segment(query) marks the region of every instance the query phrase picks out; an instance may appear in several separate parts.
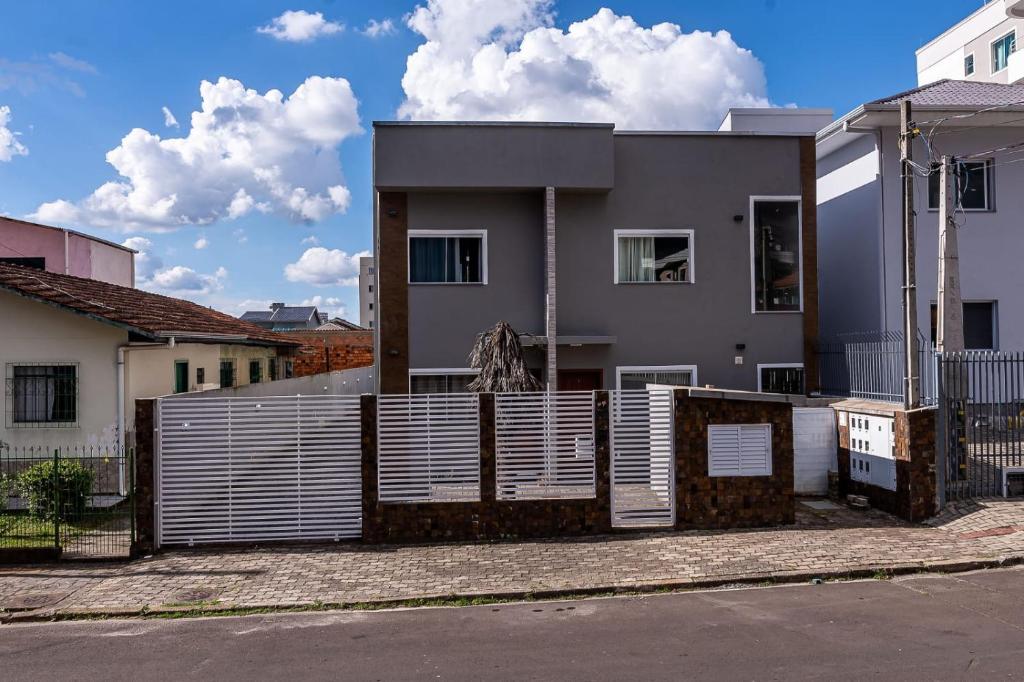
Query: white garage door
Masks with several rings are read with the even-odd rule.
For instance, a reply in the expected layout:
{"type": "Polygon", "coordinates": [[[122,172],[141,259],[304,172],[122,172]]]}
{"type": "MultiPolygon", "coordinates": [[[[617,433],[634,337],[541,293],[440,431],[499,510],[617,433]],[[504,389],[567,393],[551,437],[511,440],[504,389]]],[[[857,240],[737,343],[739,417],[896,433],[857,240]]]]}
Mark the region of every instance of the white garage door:
{"type": "Polygon", "coordinates": [[[795,487],[796,494],[813,495],[822,495],[828,492],[828,471],[836,469],[836,437],[835,412],[830,408],[794,408],[793,413],[795,487]]]}

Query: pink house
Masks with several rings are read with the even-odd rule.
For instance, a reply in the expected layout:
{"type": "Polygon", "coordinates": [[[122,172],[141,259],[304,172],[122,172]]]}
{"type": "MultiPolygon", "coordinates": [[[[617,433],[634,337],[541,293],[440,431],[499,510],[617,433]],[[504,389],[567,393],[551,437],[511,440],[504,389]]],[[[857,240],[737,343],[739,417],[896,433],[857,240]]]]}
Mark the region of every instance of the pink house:
{"type": "Polygon", "coordinates": [[[12,263],[30,266],[56,273],[98,280],[126,287],[135,287],[134,259],[135,251],[121,245],[71,230],[0,216],[0,262],[12,263]]]}

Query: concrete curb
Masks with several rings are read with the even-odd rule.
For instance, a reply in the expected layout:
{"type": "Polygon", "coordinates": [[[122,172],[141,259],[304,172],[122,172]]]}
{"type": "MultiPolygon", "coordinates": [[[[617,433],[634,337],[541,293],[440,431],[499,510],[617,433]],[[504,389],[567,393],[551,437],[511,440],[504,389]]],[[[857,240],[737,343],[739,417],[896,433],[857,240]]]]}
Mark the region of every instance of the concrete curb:
{"type": "Polygon", "coordinates": [[[88,608],[55,606],[0,614],[0,624],[7,624],[115,618],[196,617],[224,615],[243,615],[247,612],[273,613],[279,612],[347,610],[371,610],[423,606],[445,606],[447,602],[463,600],[522,601],[572,599],[606,595],[640,595],[666,592],[721,588],[726,586],[752,587],[804,583],[819,579],[823,581],[843,581],[877,577],[881,574],[888,577],[928,573],[948,574],[1024,565],[1024,554],[989,558],[846,567],[824,572],[792,571],[730,575],[707,578],[670,579],[662,581],[628,583],[606,586],[494,592],[429,593],[415,597],[328,603],[316,601],[285,603],[227,603],[162,606],[88,608]]]}

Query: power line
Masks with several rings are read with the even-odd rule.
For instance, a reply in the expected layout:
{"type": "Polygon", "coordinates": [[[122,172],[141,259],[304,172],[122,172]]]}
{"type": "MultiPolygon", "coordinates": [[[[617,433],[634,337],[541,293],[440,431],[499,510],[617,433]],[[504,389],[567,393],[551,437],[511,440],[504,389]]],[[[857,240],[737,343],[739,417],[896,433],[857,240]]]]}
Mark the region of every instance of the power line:
{"type": "Polygon", "coordinates": [[[949,120],[956,120],[968,118],[984,113],[997,110],[1002,108],[1021,105],[1024,105],[1024,100],[1019,101],[1010,102],[987,107],[970,112],[933,119],[921,121],[915,121],[915,125],[919,125],[931,123],[941,124],[949,120]]]}

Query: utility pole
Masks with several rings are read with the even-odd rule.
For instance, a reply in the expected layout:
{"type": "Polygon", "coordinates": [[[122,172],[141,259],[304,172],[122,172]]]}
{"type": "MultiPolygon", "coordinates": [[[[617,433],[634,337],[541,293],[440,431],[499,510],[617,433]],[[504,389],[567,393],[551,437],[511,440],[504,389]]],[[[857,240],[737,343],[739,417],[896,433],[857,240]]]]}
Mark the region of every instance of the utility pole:
{"type": "Polygon", "coordinates": [[[962,357],[955,355],[965,350],[962,301],[960,283],[957,228],[954,218],[956,189],[954,185],[954,159],[943,155],[940,173],[940,208],[936,351],[941,354],[942,387],[942,403],[939,410],[947,427],[939,432],[945,436],[938,439],[937,486],[940,507],[944,504],[948,473],[957,481],[966,480],[966,400],[967,372],[962,357]]]}
{"type": "Polygon", "coordinates": [[[912,118],[911,102],[905,98],[900,105],[901,176],[902,180],[903,215],[903,261],[904,367],[904,409],[913,409],[920,406],[919,348],[917,318],[915,221],[914,200],[914,175],[912,163],[913,141],[917,134],[912,118]]]}
{"type": "Polygon", "coordinates": [[[943,156],[940,177],[940,204],[937,321],[936,350],[940,353],[957,353],[965,350],[965,343],[963,325],[963,313],[960,284],[957,228],[954,221],[954,203],[953,168],[954,160],[948,156],[943,156]]]}

